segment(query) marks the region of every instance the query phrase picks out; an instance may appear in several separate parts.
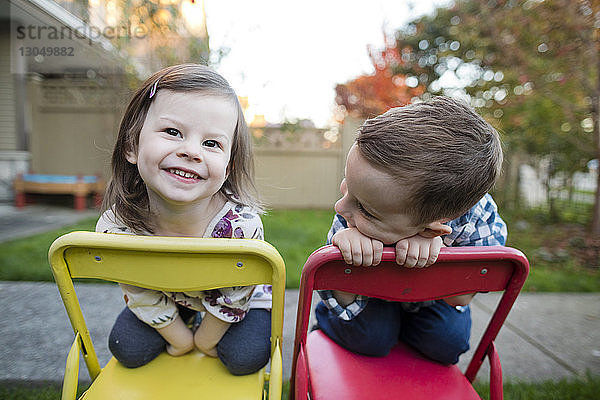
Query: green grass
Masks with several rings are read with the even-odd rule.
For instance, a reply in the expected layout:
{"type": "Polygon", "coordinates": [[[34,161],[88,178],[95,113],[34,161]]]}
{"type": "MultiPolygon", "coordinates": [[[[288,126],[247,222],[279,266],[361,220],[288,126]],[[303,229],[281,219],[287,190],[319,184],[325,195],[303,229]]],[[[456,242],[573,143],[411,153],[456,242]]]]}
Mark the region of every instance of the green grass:
{"type": "Polygon", "coordinates": [[[568,219],[557,222],[550,220],[546,213],[528,211],[524,213],[503,212],[502,215],[507,223],[509,230],[507,245],[520,249],[528,258],[530,262],[530,274],[524,286],[524,291],[533,292],[600,292],[600,260],[597,252],[594,252],[593,243],[590,239],[586,225],[578,222],[584,218],[580,215],[572,219],[568,219]]]}
{"type": "MultiPolygon", "coordinates": [[[[585,378],[573,379],[565,379],[558,381],[549,380],[537,383],[509,382],[504,382],[504,398],[512,400],[596,400],[600,391],[600,376],[589,375],[585,378]]],[[[0,382],[0,399],[21,400],[59,400],[61,393],[61,386],[57,383],[39,383],[33,384],[25,382],[0,382]]],[[[475,383],[474,387],[483,400],[489,400],[489,388],[487,383],[475,383]]],[[[287,400],[289,396],[289,381],[284,381],[282,399],[287,400]]],[[[87,386],[83,385],[79,390],[78,396],[85,390],[87,386]]]]}
{"type": "MultiPolygon", "coordinates": [[[[504,212],[502,214],[509,227],[509,236],[508,245],[521,249],[529,258],[531,265],[530,275],[525,285],[525,291],[550,292],[600,292],[600,268],[596,267],[598,260],[590,250],[585,226],[575,221],[569,220],[554,224],[545,214],[527,212],[523,214],[504,212]]],[[[311,252],[323,245],[332,220],[333,213],[328,210],[275,210],[264,216],[265,238],[277,248],[285,260],[287,269],[287,287],[297,288],[299,284],[300,271],[306,259],[311,252]]],[[[75,230],[94,230],[95,219],[87,219],[75,225],[26,238],[0,244],[0,280],[53,281],[47,260],[47,250],[54,239],[62,234],[75,230]]]]}
{"type": "MultiPolygon", "coordinates": [[[[330,227],[333,216],[332,211],[320,210],[290,210],[284,211],[278,210],[271,212],[263,217],[266,239],[278,249],[286,262],[288,287],[298,287],[301,268],[310,253],[325,243],[327,233],[330,227]]],[[[96,218],[84,220],[75,225],[21,239],[0,243],[0,280],[54,281],[47,260],[47,252],[52,242],[60,235],[76,230],[94,230],[96,218]]]]}
{"type": "Polygon", "coordinates": [[[36,235],[26,238],[0,243],[0,280],[53,281],[53,277],[48,262],[47,256],[49,247],[54,240],[61,235],[76,230],[94,230],[97,218],[89,218],[81,221],[74,225],[36,235]]]}
{"type": "MultiPolygon", "coordinates": [[[[62,384],[55,382],[25,382],[18,381],[14,382],[0,382],[0,399],[5,400],[57,400],[61,399],[62,389],[62,384]]],[[[78,398],[87,388],[89,386],[80,384],[77,394],[78,398]]]]}
{"type": "MultiPolygon", "coordinates": [[[[504,382],[503,388],[504,398],[512,400],[589,400],[598,399],[598,393],[600,393],[600,376],[596,376],[588,375],[587,377],[573,380],[564,379],[557,381],[550,380],[539,383],[504,382]]],[[[474,387],[483,400],[489,400],[489,385],[482,383],[475,383],[474,387]]]]}
{"type": "Polygon", "coordinates": [[[328,210],[275,210],[263,217],[265,232],[265,239],[276,247],[286,262],[286,279],[287,287],[295,288],[299,287],[300,272],[308,256],[315,250],[325,244],[327,233],[330,229],[334,213],[328,210]]]}

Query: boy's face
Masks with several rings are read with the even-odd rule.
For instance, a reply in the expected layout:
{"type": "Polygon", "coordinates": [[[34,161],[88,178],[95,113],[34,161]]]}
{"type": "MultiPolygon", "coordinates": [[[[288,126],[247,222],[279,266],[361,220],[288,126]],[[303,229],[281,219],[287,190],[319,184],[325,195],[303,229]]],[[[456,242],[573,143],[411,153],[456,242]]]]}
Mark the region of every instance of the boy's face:
{"type": "Polygon", "coordinates": [[[406,201],[412,194],[411,189],[408,185],[404,187],[390,175],[372,166],[360,153],[355,143],[348,153],[345,171],[345,178],[341,181],[340,189],[343,197],[335,203],[335,211],[345,219],[350,227],[356,227],[360,233],[389,245],[419,233],[426,232],[429,237],[447,233],[450,228],[437,221],[433,223],[420,225],[414,225],[412,216],[404,212],[406,201]]]}

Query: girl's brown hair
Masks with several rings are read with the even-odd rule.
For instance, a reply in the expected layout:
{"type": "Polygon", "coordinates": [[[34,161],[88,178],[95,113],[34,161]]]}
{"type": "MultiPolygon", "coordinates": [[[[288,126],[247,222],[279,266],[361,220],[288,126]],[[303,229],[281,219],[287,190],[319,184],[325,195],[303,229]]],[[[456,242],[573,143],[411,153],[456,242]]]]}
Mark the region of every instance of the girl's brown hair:
{"type": "Polygon", "coordinates": [[[154,224],[150,210],[147,189],[138,172],[137,166],[127,162],[126,153],[137,151],[139,137],[149,109],[158,91],[167,90],[178,92],[201,92],[206,95],[223,97],[231,101],[237,109],[237,120],[228,168],[229,174],[220,191],[227,199],[238,204],[254,207],[257,211],[262,211],[254,183],[254,167],[251,140],[239,101],[235,92],[224,78],[208,67],[198,64],[183,64],[165,68],[148,78],[134,94],[124,114],[122,119],[113,153],[111,166],[112,176],[108,185],[102,209],[111,209],[121,223],[138,233],[154,231],[154,224]]]}

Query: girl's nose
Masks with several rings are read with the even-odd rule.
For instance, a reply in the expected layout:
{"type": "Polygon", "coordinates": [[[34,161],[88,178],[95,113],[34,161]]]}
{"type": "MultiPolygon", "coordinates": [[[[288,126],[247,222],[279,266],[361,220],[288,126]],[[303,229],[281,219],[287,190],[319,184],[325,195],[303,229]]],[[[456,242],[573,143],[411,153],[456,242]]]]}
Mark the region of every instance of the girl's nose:
{"type": "Polygon", "coordinates": [[[180,149],[177,153],[177,156],[181,158],[186,158],[196,162],[202,162],[203,159],[202,154],[202,147],[189,142],[183,142],[180,149]]]}

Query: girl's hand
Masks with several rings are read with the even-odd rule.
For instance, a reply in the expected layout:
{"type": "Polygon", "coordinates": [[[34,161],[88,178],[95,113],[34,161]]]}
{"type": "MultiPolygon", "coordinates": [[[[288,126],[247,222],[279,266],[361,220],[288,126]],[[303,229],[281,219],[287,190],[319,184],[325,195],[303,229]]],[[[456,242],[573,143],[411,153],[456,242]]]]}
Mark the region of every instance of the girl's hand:
{"type": "Polygon", "coordinates": [[[173,322],[166,326],[165,327],[156,329],[159,334],[168,342],[167,349],[166,347],[167,353],[173,356],[180,356],[189,352],[194,348],[193,333],[185,324],[181,317],[178,315],[173,322]]]}
{"type": "Polygon", "coordinates": [[[206,312],[200,324],[193,337],[193,342],[198,350],[211,357],[217,357],[217,345],[230,326],[230,324],[219,319],[208,312],[206,312]]]}
{"type": "Polygon", "coordinates": [[[169,355],[177,357],[185,354],[191,351],[194,347],[193,341],[190,341],[189,345],[188,345],[184,347],[176,347],[171,344],[167,344],[166,350],[169,355]]]}
{"type": "Polygon", "coordinates": [[[416,267],[421,268],[429,266],[435,262],[443,245],[442,239],[438,236],[431,238],[422,236],[418,234],[402,240],[396,243],[396,262],[400,265],[410,268],[416,267]]]}
{"type": "Polygon", "coordinates": [[[358,266],[373,266],[378,265],[381,261],[383,250],[383,243],[377,240],[366,236],[359,232],[355,227],[340,230],[333,235],[332,240],[332,244],[338,247],[346,263],[358,266]]]}

